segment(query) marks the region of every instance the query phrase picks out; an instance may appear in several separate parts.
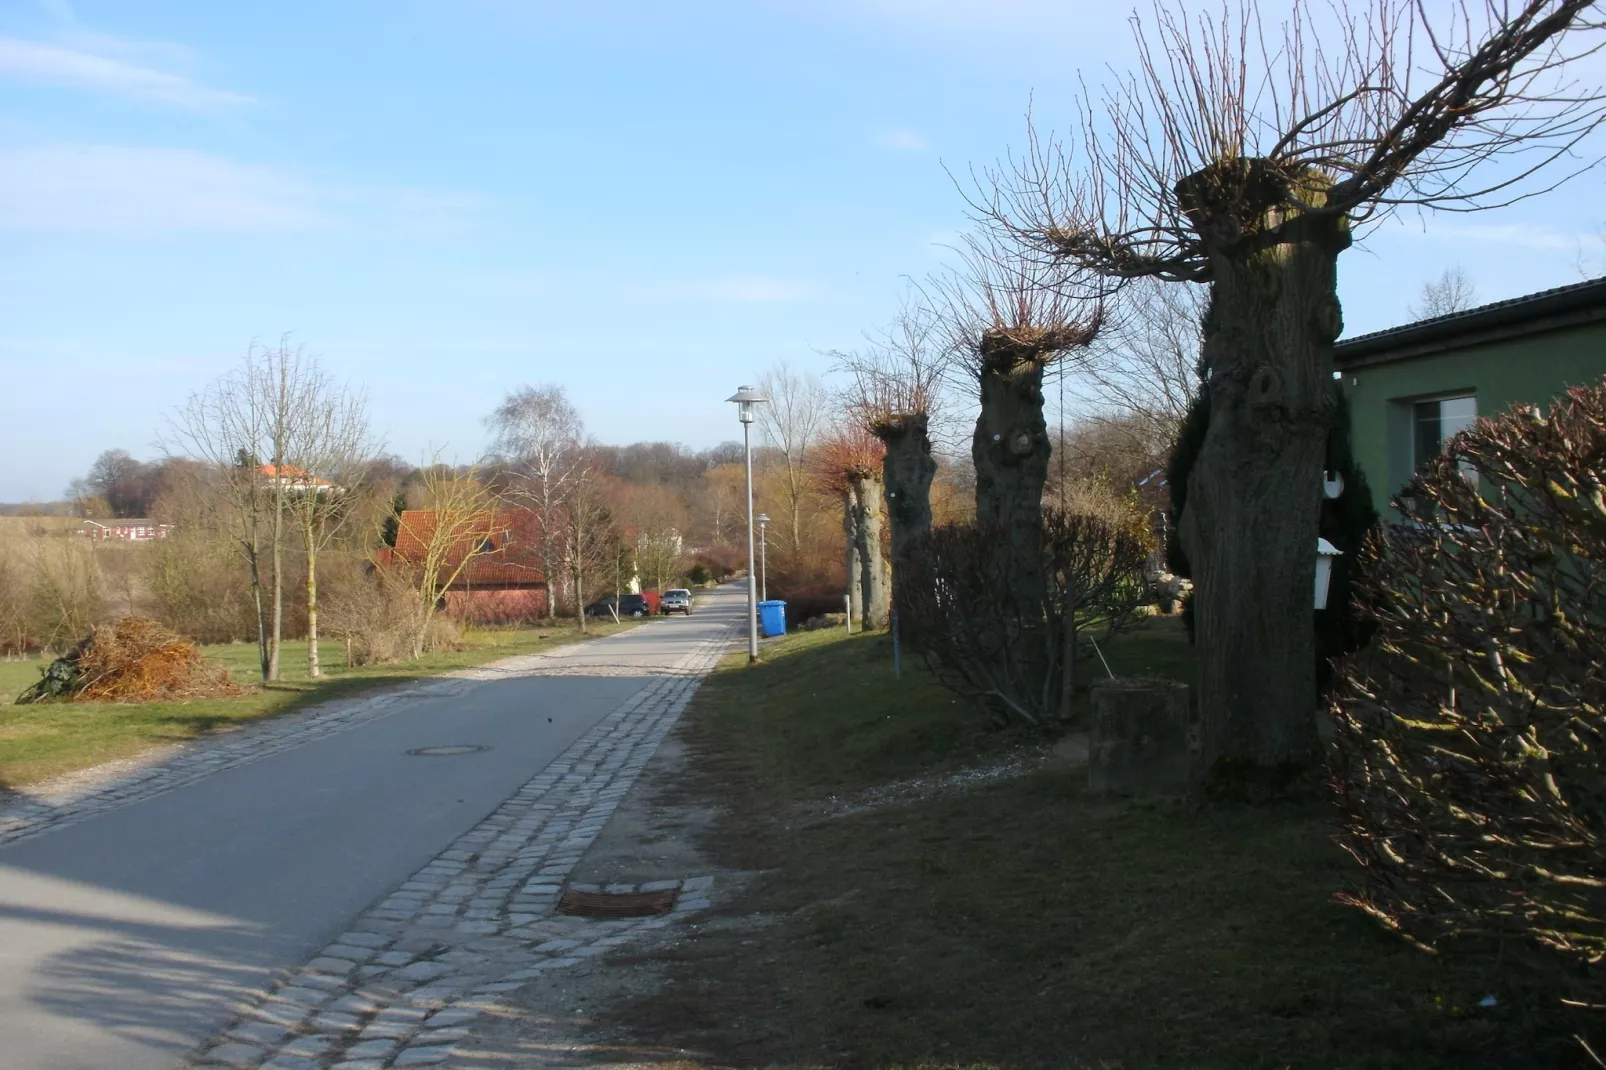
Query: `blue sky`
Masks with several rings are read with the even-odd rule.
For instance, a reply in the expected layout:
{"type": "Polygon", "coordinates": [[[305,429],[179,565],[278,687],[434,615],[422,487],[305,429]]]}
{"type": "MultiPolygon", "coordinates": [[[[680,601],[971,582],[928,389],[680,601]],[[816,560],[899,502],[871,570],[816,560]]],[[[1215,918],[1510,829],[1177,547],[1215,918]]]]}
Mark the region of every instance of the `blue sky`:
{"type": "MultiPolygon", "coordinates": [[[[902,277],[933,271],[965,215],[944,165],[961,172],[1020,145],[1029,101],[1042,125],[1065,127],[1079,71],[1095,82],[1130,59],[1124,7],[1018,0],[749,0],[745,2],[556,4],[531,0],[358,0],[260,3],[0,0],[0,415],[0,501],[53,498],[106,447],[153,456],[164,413],[236,362],[249,343],[293,331],[332,371],[364,387],[390,450],[416,460],[430,446],[467,461],[486,443],[480,420],[511,386],[561,381],[603,441],[669,438],[700,447],[736,436],[737,424],[723,397],[778,359],[824,371],[823,350],[849,344],[893,314],[902,277]]],[[[1350,334],[1398,323],[1422,282],[1458,262],[1490,301],[1602,273],[1600,176],[1593,173],[1552,195],[1498,213],[1402,220],[1384,227],[1341,261],[1341,291],[1350,334]]]]}

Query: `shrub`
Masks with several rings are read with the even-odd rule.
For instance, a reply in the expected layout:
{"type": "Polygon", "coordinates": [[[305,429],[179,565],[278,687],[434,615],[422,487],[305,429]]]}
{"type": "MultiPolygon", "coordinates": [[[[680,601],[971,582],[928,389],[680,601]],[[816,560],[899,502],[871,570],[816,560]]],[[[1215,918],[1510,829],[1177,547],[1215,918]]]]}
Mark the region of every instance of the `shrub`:
{"type": "Polygon", "coordinates": [[[412,629],[415,621],[417,596],[404,582],[381,571],[349,567],[331,570],[326,575],[320,600],[320,630],[322,634],[341,642],[345,649],[347,666],[387,663],[410,656],[412,629]]]}
{"type": "Polygon", "coordinates": [[[1397,502],[1405,521],[1371,537],[1362,558],[1361,611],[1378,630],[1369,650],[1343,663],[1331,708],[1338,727],[1331,772],[1344,815],[1343,844],[1361,866],[1359,886],[1341,898],[1425,946],[1471,937],[1493,937],[1512,953],[1524,947],[1578,998],[1598,1007],[1606,998],[1597,965],[1606,953],[1606,842],[1606,581],[1606,388],[1572,390],[1547,416],[1526,406],[1462,432],[1397,502]]]}
{"type": "Polygon", "coordinates": [[[844,605],[844,591],[810,587],[784,592],[770,591],[771,598],[785,601],[785,617],[788,630],[798,630],[804,622],[831,613],[842,613],[844,605]]]}
{"type": "Polygon", "coordinates": [[[1014,719],[1041,726],[1065,717],[1076,685],[1075,668],[1084,640],[1106,639],[1132,622],[1146,591],[1143,579],[1148,547],[1131,528],[1095,515],[1045,509],[1041,550],[1042,585],[1020,582],[1007,530],[950,524],[936,528],[905,565],[902,607],[908,618],[905,633],[939,681],[957,693],[979,700],[1003,721],[1014,719]]]}

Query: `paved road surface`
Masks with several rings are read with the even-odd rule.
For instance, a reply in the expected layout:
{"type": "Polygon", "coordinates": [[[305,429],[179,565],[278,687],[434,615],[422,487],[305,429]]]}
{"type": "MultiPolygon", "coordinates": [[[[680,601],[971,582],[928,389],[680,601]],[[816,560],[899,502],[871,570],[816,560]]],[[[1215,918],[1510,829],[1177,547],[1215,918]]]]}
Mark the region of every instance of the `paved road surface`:
{"type": "Polygon", "coordinates": [[[699,644],[725,632],[744,602],[739,586],[702,596],[695,616],[665,620],[586,645],[558,659],[517,659],[521,670],[539,664],[539,672],[488,681],[453,696],[420,700],[382,718],[0,849],[0,1070],[169,1070],[187,1050],[219,1029],[239,1004],[267,986],[276,971],[300,965],[358,914],[483,818],[599,721],[699,644]],[[466,744],[489,749],[452,757],[412,757],[411,749],[466,744]]]}

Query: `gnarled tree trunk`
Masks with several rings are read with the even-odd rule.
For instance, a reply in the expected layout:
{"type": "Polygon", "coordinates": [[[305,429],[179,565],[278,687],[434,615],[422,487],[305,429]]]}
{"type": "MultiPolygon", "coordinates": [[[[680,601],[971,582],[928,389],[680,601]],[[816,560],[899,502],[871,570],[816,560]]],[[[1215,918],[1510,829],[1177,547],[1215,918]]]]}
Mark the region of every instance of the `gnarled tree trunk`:
{"type": "Polygon", "coordinates": [[[1313,623],[1313,584],[1324,449],[1336,402],[1331,348],[1342,327],[1336,292],[1336,258],[1350,241],[1344,219],[1302,214],[1299,207],[1323,205],[1329,182],[1318,173],[1306,174],[1295,191],[1256,160],[1239,167],[1211,169],[1186,179],[1179,189],[1209,250],[1212,275],[1211,307],[1205,323],[1203,353],[1211,410],[1209,427],[1189,481],[1180,535],[1194,573],[1193,611],[1200,663],[1199,702],[1202,758],[1218,776],[1226,766],[1266,769],[1294,767],[1313,761],[1318,751],[1313,623]]]}
{"type": "Polygon", "coordinates": [[[890,608],[890,588],[887,565],[881,548],[883,494],[880,480],[871,475],[859,475],[852,478],[857,549],[859,559],[863,606],[863,623],[866,628],[880,628],[887,625],[890,608]]]}
{"type": "Polygon", "coordinates": [[[849,621],[863,622],[862,572],[858,546],[858,521],[854,492],[851,485],[843,489],[843,527],[845,539],[846,587],[849,600],[849,621]]]}
{"type": "Polygon", "coordinates": [[[1050,460],[1051,446],[1043,413],[1043,364],[1019,353],[1018,348],[995,332],[988,332],[981,344],[980,410],[973,438],[972,455],[976,473],[976,523],[979,528],[1006,532],[1011,546],[1010,573],[1015,597],[1025,603],[1042,604],[1044,591],[1041,561],[1042,498],[1050,460]]]}
{"type": "Polygon", "coordinates": [[[878,424],[874,429],[875,436],[884,444],[883,474],[891,539],[892,577],[892,592],[894,604],[898,602],[899,570],[914,547],[930,534],[932,522],[930,489],[937,468],[928,434],[928,417],[925,412],[895,416],[878,424]]]}

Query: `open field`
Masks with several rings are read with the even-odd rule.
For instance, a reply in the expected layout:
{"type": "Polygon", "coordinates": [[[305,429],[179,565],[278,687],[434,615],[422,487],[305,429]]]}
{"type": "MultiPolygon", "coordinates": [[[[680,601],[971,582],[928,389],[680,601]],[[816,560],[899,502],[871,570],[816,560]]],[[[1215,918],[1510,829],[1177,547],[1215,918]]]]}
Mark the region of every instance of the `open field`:
{"type": "MultiPolygon", "coordinates": [[[[686,733],[696,758],[684,801],[717,805],[724,816],[702,847],[721,865],[762,875],[698,932],[653,955],[669,970],[665,986],[601,1016],[645,1044],[699,1051],[698,1066],[1205,1068],[1511,1068],[1584,1065],[1572,1034],[1588,1023],[1558,1014],[1517,971],[1484,960],[1428,957],[1331,899],[1352,877],[1324,800],[1258,806],[1105,799],[1087,794],[1085,769],[1056,757],[1021,774],[890,803],[860,794],[897,780],[1044,750],[1018,734],[986,730],[978,714],[915,674],[893,682],[886,638],[803,634],[767,646],[764,663],[749,669],[736,658],[709,680],[688,711],[686,733]]],[[[1114,642],[1106,653],[1117,673],[1188,673],[1188,648],[1174,620],[1160,620],[1114,642]]]]}
{"type": "MultiPolygon", "coordinates": [[[[415,661],[344,669],[342,646],[333,642],[319,643],[326,676],[315,683],[306,678],[306,642],[286,642],[282,651],[282,681],[260,685],[255,644],[230,644],[203,648],[209,658],[225,666],[246,692],[236,697],[160,703],[53,703],[22,706],[0,704],[0,788],[20,786],[111,760],[132,756],[153,746],[187,740],[229,726],[295,710],[376,687],[567,644],[580,639],[571,621],[559,621],[556,627],[475,630],[464,633],[464,650],[427,655],[415,661]]],[[[36,659],[0,662],[0,703],[8,703],[37,679],[44,662],[36,659]]],[[[610,634],[636,625],[593,622],[587,626],[591,636],[610,634]]]]}

